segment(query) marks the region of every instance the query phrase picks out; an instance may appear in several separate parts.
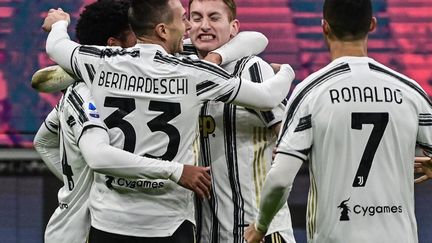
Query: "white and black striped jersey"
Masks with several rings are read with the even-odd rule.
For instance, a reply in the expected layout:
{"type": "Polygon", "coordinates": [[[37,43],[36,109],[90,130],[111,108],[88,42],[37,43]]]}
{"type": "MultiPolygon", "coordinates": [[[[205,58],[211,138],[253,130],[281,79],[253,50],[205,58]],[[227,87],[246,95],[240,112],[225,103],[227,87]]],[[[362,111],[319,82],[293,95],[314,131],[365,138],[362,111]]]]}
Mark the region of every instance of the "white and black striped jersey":
{"type": "Polygon", "coordinates": [[[52,133],[59,133],[60,141],[60,152],[62,167],[64,186],[59,190],[58,195],[59,205],[51,217],[47,225],[45,232],[45,243],[52,243],[63,242],[80,243],[86,242],[86,238],[90,227],[90,217],[88,205],[88,200],[93,179],[93,172],[86,163],[79,149],[78,144],[80,138],[84,130],[93,127],[99,127],[106,129],[103,123],[99,118],[99,114],[93,101],[89,90],[84,83],[76,83],[76,85],[69,87],[57,106],[48,116],[45,121],[46,126],[52,133]]]}
{"type": "Polygon", "coordinates": [[[414,81],[367,57],[340,57],[309,77],[297,86],[290,99],[286,111],[282,131],[279,139],[277,152],[288,154],[309,162],[311,183],[308,202],[307,219],[308,242],[330,243],[360,243],[364,242],[377,243],[417,243],[417,229],[414,211],[413,166],[416,144],[430,152],[432,147],[432,104],[423,89],[414,81]]]}
{"type": "MultiPolygon", "coordinates": [[[[230,104],[225,104],[221,102],[209,101],[202,108],[200,116],[201,146],[200,165],[211,167],[212,181],[212,194],[211,199],[198,202],[197,225],[199,242],[206,243],[235,243],[244,242],[243,234],[247,223],[254,221],[257,215],[261,191],[265,176],[271,164],[272,158],[272,151],[276,139],[270,127],[282,121],[284,109],[283,104],[269,111],[254,110],[230,104]]],[[[255,82],[260,82],[274,75],[273,69],[259,57],[249,56],[223,66],[222,67],[229,72],[255,82]]],[[[293,243],[294,239],[289,209],[286,203],[275,217],[267,233],[279,232],[286,242],[293,243]]]]}
{"type": "MultiPolygon", "coordinates": [[[[89,46],[82,46],[69,40],[66,30],[67,23],[63,20],[54,24],[47,40],[47,51],[59,65],[83,79],[90,88],[102,118],[108,128],[111,145],[142,156],[167,160],[192,165],[197,164],[199,135],[198,118],[201,106],[207,99],[227,102],[234,101],[241,103],[275,105],[286,95],[293,77],[293,70],[287,66],[273,78],[272,82],[266,82],[261,85],[253,85],[229,74],[222,69],[209,63],[189,58],[178,58],[168,54],[159,44],[139,44],[129,49],[89,46]],[[269,95],[273,87],[279,95],[269,95]],[[248,92],[253,92],[255,97],[249,97],[248,92]]],[[[186,220],[194,222],[194,202],[192,192],[180,186],[171,180],[148,178],[133,180],[128,178],[112,177],[96,173],[90,200],[92,226],[100,230],[117,234],[141,237],[164,237],[172,235],[181,223],[186,220]]]]}

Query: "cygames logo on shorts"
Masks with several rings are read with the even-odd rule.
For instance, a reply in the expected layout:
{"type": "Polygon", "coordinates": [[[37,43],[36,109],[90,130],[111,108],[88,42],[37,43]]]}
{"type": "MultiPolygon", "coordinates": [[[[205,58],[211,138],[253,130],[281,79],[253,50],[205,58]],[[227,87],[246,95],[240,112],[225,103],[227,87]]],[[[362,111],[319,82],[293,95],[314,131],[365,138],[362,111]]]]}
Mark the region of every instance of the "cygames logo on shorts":
{"type": "MultiPolygon", "coordinates": [[[[357,215],[360,215],[364,217],[371,216],[375,216],[381,214],[396,214],[403,213],[403,207],[400,205],[370,205],[368,206],[357,204],[352,207],[352,212],[357,215]]],[[[342,221],[347,221],[351,220],[349,215],[351,211],[351,210],[348,204],[350,199],[351,198],[349,198],[342,201],[337,208],[341,209],[341,214],[339,220],[342,221]]]]}

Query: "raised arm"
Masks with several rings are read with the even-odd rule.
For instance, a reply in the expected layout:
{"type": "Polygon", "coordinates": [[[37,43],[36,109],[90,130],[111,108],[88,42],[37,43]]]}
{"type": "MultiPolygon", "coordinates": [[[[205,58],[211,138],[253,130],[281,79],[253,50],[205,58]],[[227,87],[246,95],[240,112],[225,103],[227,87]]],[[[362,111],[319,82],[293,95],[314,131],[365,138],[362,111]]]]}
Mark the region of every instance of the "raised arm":
{"type": "Polygon", "coordinates": [[[80,46],[78,43],[71,41],[69,36],[67,32],[67,28],[70,21],[69,15],[61,10],[57,10],[51,9],[46,17],[42,28],[46,31],[50,32],[47,39],[46,46],[46,51],[50,58],[54,61],[69,73],[73,73],[72,68],[71,58],[75,49],[80,46]]]}
{"type": "Polygon", "coordinates": [[[219,54],[221,58],[221,63],[217,64],[223,65],[234,61],[246,56],[254,55],[258,55],[266,48],[268,44],[268,40],[266,36],[260,32],[250,31],[242,31],[232,39],[224,45],[215,50],[210,52],[206,57],[206,61],[209,56],[215,54],[219,54]]]}
{"type": "Polygon", "coordinates": [[[241,85],[236,96],[232,101],[232,103],[238,105],[253,108],[264,110],[273,108],[283,101],[282,100],[286,98],[290,89],[291,84],[295,77],[295,73],[289,64],[282,64],[280,71],[276,75],[262,83],[254,83],[248,80],[242,80],[241,85]]]}

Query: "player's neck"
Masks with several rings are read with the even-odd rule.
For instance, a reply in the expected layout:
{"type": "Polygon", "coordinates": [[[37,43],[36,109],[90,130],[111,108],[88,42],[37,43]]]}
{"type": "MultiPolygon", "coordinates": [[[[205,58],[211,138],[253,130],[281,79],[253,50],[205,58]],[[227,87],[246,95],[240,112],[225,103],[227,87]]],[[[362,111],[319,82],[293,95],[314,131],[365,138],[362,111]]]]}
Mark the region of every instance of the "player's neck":
{"type": "Polygon", "coordinates": [[[197,54],[199,58],[200,59],[204,59],[207,55],[209,52],[207,51],[201,51],[197,49],[197,54]]]}
{"type": "Polygon", "coordinates": [[[171,54],[166,46],[164,42],[154,38],[142,36],[138,37],[137,38],[137,44],[155,44],[159,45],[165,49],[165,51],[166,51],[171,54]]]}
{"type": "Polygon", "coordinates": [[[331,53],[331,60],[334,60],[340,57],[347,56],[355,56],[362,57],[367,56],[367,40],[361,40],[357,41],[329,41],[330,55],[331,53]]]}

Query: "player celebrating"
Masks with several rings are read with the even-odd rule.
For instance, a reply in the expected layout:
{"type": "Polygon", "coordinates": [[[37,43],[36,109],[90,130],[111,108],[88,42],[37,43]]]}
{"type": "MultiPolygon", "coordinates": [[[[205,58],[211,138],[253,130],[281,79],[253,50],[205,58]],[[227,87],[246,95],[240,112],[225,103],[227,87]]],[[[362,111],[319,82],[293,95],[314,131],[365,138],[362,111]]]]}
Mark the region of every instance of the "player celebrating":
{"type": "MultiPolygon", "coordinates": [[[[210,101],[204,104],[200,114],[201,134],[201,165],[211,166],[212,182],[212,195],[210,199],[200,201],[197,223],[199,242],[209,242],[232,243],[243,242],[242,235],[246,224],[255,219],[258,209],[259,197],[265,176],[270,166],[275,137],[279,133],[280,123],[282,119],[284,107],[282,104],[270,111],[259,111],[220,102],[210,101]]],[[[236,3],[232,0],[189,0],[189,7],[191,27],[189,35],[199,57],[204,58],[210,52],[223,45],[236,35],[239,30],[239,22],[236,18],[236,3]]],[[[227,71],[259,83],[275,74],[270,65],[257,56],[244,56],[220,66],[227,71]]],[[[286,203],[276,217],[267,233],[266,242],[295,242],[292,229],[289,209],[286,203]]]]}
{"type": "MultiPolygon", "coordinates": [[[[197,60],[177,58],[169,54],[181,51],[183,34],[189,25],[183,8],[178,0],[149,0],[147,1],[132,1],[129,21],[138,39],[138,44],[132,48],[124,49],[89,46],[81,46],[69,40],[66,30],[68,15],[60,10],[50,10],[43,26],[48,30],[52,29],[47,41],[47,51],[58,64],[81,78],[92,88],[92,92],[101,115],[109,129],[111,143],[126,150],[143,156],[168,160],[182,161],[187,164],[195,164],[196,156],[197,120],[200,106],[206,100],[217,100],[267,108],[275,106],[285,97],[294,76],[290,66],[283,66],[281,70],[271,81],[261,84],[256,84],[233,77],[217,67],[197,60]]],[[[193,242],[193,208],[192,193],[168,180],[150,180],[145,184],[123,178],[113,178],[107,181],[104,176],[96,175],[94,191],[91,195],[91,205],[92,227],[90,234],[90,242],[130,242],[135,239],[144,242],[193,242]]]]}

